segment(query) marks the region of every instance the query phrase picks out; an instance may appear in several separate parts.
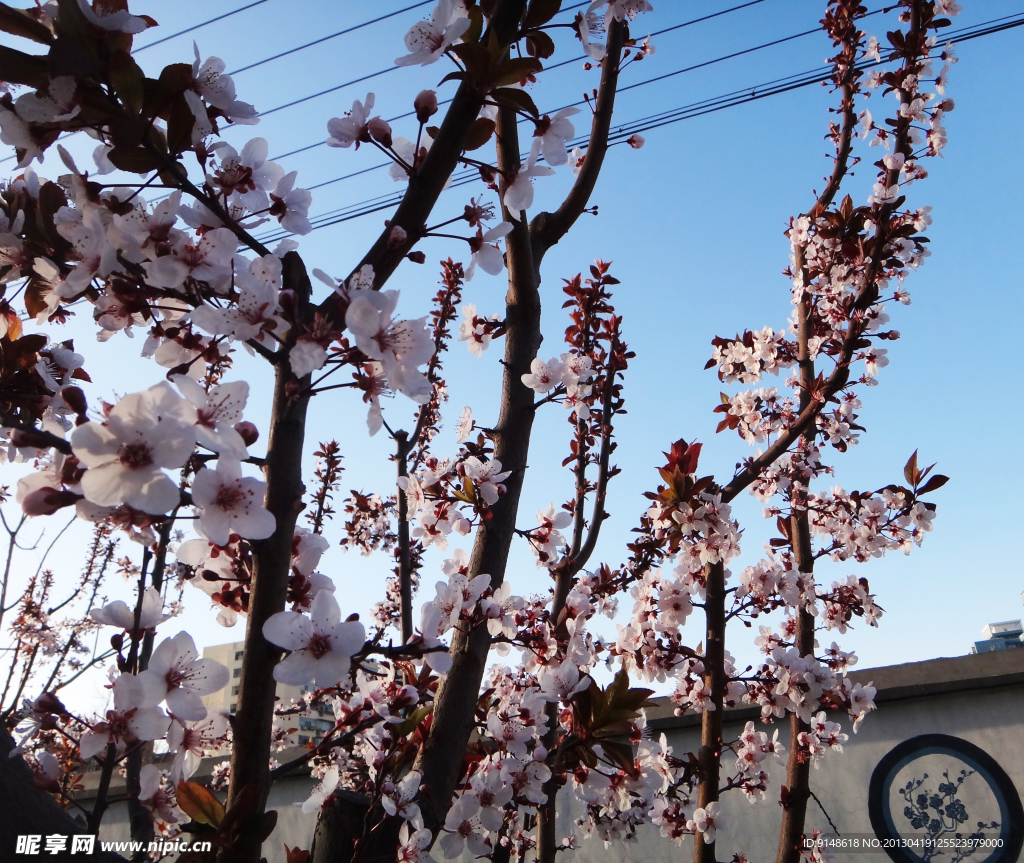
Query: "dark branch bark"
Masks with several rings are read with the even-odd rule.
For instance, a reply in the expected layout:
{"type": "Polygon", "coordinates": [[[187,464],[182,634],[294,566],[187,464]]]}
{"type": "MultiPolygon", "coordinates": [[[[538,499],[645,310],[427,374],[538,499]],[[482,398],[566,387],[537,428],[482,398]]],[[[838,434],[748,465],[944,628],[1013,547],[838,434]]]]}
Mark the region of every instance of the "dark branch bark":
{"type": "Polygon", "coordinates": [[[615,374],[614,357],[619,345],[618,336],[618,318],[609,346],[609,367],[606,392],[604,398],[602,421],[602,441],[598,464],[598,472],[592,516],[586,539],[573,557],[572,564],[573,574],[577,573],[585,566],[596,547],[602,525],[608,514],[605,509],[613,437],[612,414],[615,374]]]}
{"type": "MultiPolygon", "coordinates": [[[[809,784],[810,762],[806,748],[800,744],[800,735],[811,727],[794,712],[789,716],[790,734],[786,786],[787,792],[782,802],[783,814],[776,863],[797,863],[801,858],[802,839],[805,829],[806,812],[810,794],[809,784]]],[[[802,608],[798,613],[795,637],[795,645],[802,656],[813,654],[815,618],[802,608]]]]}
{"type": "MultiPolygon", "coordinates": [[[[477,532],[470,564],[470,578],[486,572],[495,588],[502,583],[514,530],[529,448],[533,417],[534,392],[522,383],[521,376],[527,373],[540,345],[541,304],[527,221],[512,221],[505,210],[504,216],[515,225],[505,241],[509,288],[506,299],[507,328],[500,414],[494,429],[494,456],[511,474],[505,482],[506,491],[492,509],[491,518],[482,523],[477,532]]],[[[457,632],[451,643],[452,667],[437,694],[431,733],[418,756],[417,767],[422,770],[429,795],[423,806],[425,820],[434,830],[445,819],[462,765],[462,758],[475,722],[475,709],[490,643],[487,627],[479,626],[468,632],[457,632]]],[[[504,176],[514,177],[521,164],[516,115],[508,109],[500,109],[497,130],[498,165],[504,176]]]]}
{"type": "MultiPolygon", "coordinates": [[[[398,505],[398,556],[401,614],[402,643],[406,644],[413,634],[412,591],[412,578],[410,548],[410,536],[408,516],[408,500],[400,487],[397,491],[398,505]]],[[[406,432],[400,430],[395,433],[397,448],[397,474],[399,478],[408,477],[408,456],[410,449],[410,442],[406,432]]],[[[421,416],[425,416],[426,411],[424,406],[421,410],[421,416]]]]}
{"type": "Polygon", "coordinates": [[[587,207],[601,171],[608,146],[608,141],[626,30],[626,22],[613,22],[608,34],[606,55],[603,65],[600,86],[593,117],[591,132],[583,165],[569,194],[555,212],[541,212],[531,222],[530,235],[538,282],[540,265],[546,252],[560,241],[587,207]]]}
{"type": "MultiPolygon", "coordinates": [[[[154,826],[150,811],[139,801],[141,771],[144,761],[151,761],[154,745],[150,742],[130,752],[126,760],[126,785],[129,796],[127,804],[130,821],[131,840],[148,843],[154,837],[154,826]]],[[[161,526],[158,540],[157,551],[153,557],[151,581],[152,587],[162,591],[168,544],[177,514],[176,508],[161,526]]],[[[154,639],[153,631],[149,631],[144,634],[138,657],[138,673],[146,670],[152,654],[154,639]]],[[[141,851],[133,854],[133,860],[140,861],[146,857],[146,852],[141,851]]]]}
{"type": "Polygon", "coordinates": [[[227,212],[215,198],[206,194],[190,181],[185,167],[178,161],[157,149],[148,140],[144,140],[143,145],[175,178],[180,188],[198,201],[219,219],[223,225],[234,233],[240,242],[262,256],[272,254],[265,246],[253,237],[235,220],[227,212]]]}
{"type": "MultiPolygon", "coordinates": [[[[485,94],[471,81],[464,81],[459,87],[425,159],[410,178],[407,191],[389,223],[370,249],[353,270],[353,274],[367,263],[374,268],[374,288],[380,290],[421,236],[433,207],[459,162],[471,127],[483,106],[485,94]],[[394,247],[390,243],[392,226],[402,227],[408,235],[406,242],[394,247]]],[[[491,17],[488,29],[480,39],[486,45],[492,32],[499,45],[506,49],[515,37],[526,6],[526,0],[500,0],[491,17]]],[[[329,313],[335,308],[338,297],[332,294],[319,305],[318,311],[329,313]]]]}
{"type": "MultiPolygon", "coordinates": [[[[723,712],[723,699],[727,681],[724,670],[726,617],[725,612],[726,599],[724,563],[709,564],[706,569],[706,598],[705,605],[706,627],[704,664],[705,668],[705,684],[710,689],[713,709],[702,712],[701,745],[698,755],[700,778],[698,789],[698,806],[704,808],[719,799],[723,712]]],[[[694,836],[694,863],[714,863],[716,858],[715,843],[705,843],[702,833],[694,836]]]]}
{"type": "MultiPolygon", "coordinates": [[[[470,577],[487,572],[495,588],[503,581],[518,510],[534,415],[534,394],[520,381],[536,356],[541,342],[540,264],[544,253],[564,235],[587,206],[605,155],[625,26],[616,23],[609,34],[609,48],[594,122],[588,158],[568,197],[554,214],[542,214],[529,224],[511,219],[506,209],[502,215],[515,226],[506,239],[509,290],[505,301],[507,330],[500,414],[494,430],[494,456],[511,475],[506,482],[506,492],[492,510],[492,516],[478,528],[470,564],[470,577]]],[[[458,632],[452,642],[453,665],[437,695],[431,733],[416,761],[428,790],[421,807],[427,824],[436,830],[448,811],[461,767],[461,759],[451,755],[464,752],[472,731],[476,704],[491,638],[483,626],[466,633],[458,632]]],[[[499,113],[497,132],[498,167],[503,177],[514,177],[520,168],[518,132],[515,115],[504,108],[499,113]]]]}
{"type": "MultiPolygon", "coordinates": [[[[226,854],[226,860],[254,863],[260,860],[260,844],[254,824],[264,810],[270,785],[269,762],[276,684],[272,673],[282,652],[262,636],[265,620],[285,607],[296,519],[303,506],[302,458],[310,376],[297,379],[287,361],[277,364],[265,472],[267,487],[264,505],[276,518],[276,530],[269,539],[252,542],[254,563],[245,642],[246,646],[238,700],[238,713],[246,722],[235,724],[228,806],[236,800],[242,789],[252,784],[259,792],[259,803],[234,850],[226,854]]],[[[300,313],[308,303],[311,288],[302,260],[294,251],[285,255],[283,272],[284,288],[293,290],[299,299],[300,313]]],[[[284,347],[289,349],[298,335],[293,328],[284,347]]]]}

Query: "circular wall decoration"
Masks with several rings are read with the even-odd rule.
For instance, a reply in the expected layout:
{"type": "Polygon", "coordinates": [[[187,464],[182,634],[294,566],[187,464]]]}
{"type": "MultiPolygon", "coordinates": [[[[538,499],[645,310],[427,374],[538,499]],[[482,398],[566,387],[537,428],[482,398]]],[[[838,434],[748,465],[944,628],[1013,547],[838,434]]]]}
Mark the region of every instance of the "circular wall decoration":
{"type": "Polygon", "coordinates": [[[939,733],[915,737],[896,746],[879,762],[872,774],[868,798],[870,823],[887,856],[898,863],[1016,863],[1024,845],[1024,807],[1010,777],[988,753],[965,740],[939,733]]]}

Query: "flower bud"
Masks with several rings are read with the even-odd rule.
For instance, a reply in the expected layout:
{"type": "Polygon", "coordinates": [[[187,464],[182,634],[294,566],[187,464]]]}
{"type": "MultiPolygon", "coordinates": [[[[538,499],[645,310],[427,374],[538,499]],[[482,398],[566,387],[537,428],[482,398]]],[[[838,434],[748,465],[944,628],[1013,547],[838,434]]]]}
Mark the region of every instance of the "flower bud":
{"type": "Polygon", "coordinates": [[[60,395],[65,404],[80,418],[84,419],[87,409],[87,401],[84,393],[81,388],[74,386],[65,386],[60,391],[60,395]]]}
{"type": "Polygon", "coordinates": [[[58,697],[52,693],[44,692],[35,700],[33,706],[35,710],[41,712],[45,711],[54,714],[65,715],[67,710],[58,697]]]}
{"type": "Polygon", "coordinates": [[[75,504],[82,496],[67,491],[47,487],[31,492],[22,499],[22,507],[25,514],[29,516],[51,515],[61,508],[75,504]]]}
{"type": "Polygon", "coordinates": [[[410,253],[406,256],[409,260],[415,263],[421,264],[425,263],[426,258],[424,253],[421,251],[415,251],[410,253]]]}
{"type": "Polygon", "coordinates": [[[532,757],[534,761],[543,762],[547,759],[548,752],[547,750],[542,744],[537,744],[533,751],[532,757]]]}
{"type": "Polygon", "coordinates": [[[414,101],[414,107],[418,121],[423,124],[438,111],[438,104],[435,91],[431,90],[423,90],[417,96],[414,101]]]}
{"type": "Polygon", "coordinates": [[[259,438],[259,432],[257,428],[252,422],[246,421],[238,422],[234,427],[235,431],[241,436],[246,447],[252,446],[259,438]]]}
{"type": "Polygon", "coordinates": [[[379,117],[374,117],[368,122],[367,127],[372,138],[383,146],[390,148],[392,145],[392,134],[391,129],[388,123],[379,117]]]}
{"type": "Polygon", "coordinates": [[[293,290],[287,289],[279,292],[278,300],[282,310],[282,314],[286,320],[294,321],[296,309],[296,297],[293,290]]]}
{"type": "Polygon", "coordinates": [[[389,248],[397,248],[403,245],[407,239],[407,232],[401,227],[396,225],[391,228],[388,239],[389,248]]]}
{"type": "Polygon", "coordinates": [[[627,143],[634,149],[641,149],[645,143],[645,139],[642,135],[634,134],[627,139],[627,143]]]}

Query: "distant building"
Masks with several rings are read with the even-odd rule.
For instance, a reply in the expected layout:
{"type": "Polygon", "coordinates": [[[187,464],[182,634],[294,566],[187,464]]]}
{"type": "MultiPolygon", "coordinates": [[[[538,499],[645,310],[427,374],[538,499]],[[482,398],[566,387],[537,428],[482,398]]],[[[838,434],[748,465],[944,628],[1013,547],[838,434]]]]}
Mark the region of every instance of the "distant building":
{"type": "MultiPolygon", "coordinates": [[[[236,642],[208,647],[202,650],[203,657],[217,661],[228,668],[231,676],[228,686],[216,693],[203,697],[203,701],[208,709],[228,709],[232,714],[236,713],[245,643],[236,642]]],[[[334,717],[329,709],[321,708],[316,715],[275,717],[274,727],[289,730],[288,745],[299,746],[319,742],[325,733],[334,727],[334,717]]],[[[304,692],[313,690],[313,685],[299,686],[277,684],[278,703],[288,705],[294,700],[301,700],[304,692]]]]}
{"type": "Polygon", "coordinates": [[[982,630],[983,640],[975,642],[970,651],[971,654],[975,654],[1008,649],[1024,647],[1024,630],[1021,619],[988,624],[982,630]]]}

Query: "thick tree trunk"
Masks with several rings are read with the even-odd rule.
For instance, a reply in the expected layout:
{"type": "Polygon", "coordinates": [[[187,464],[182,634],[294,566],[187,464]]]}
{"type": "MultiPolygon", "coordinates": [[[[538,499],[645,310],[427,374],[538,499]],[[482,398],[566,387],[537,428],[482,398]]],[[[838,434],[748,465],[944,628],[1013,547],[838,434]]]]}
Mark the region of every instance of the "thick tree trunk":
{"type": "MultiPolygon", "coordinates": [[[[702,713],[701,745],[698,755],[700,778],[698,789],[698,806],[704,808],[719,799],[719,790],[723,716],[723,700],[726,684],[724,665],[726,617],[725,612],[726,596],[724,563],[710,564],[706,569],[706,598],[705,603],[706,627],[704,663],[705,667],[705,685],[710,689],[713,708],[702,713]]],[[[701,833],[694,836],[694,863],[713,863],[716,859],[715,843],[706,843],[701,833]]]]}
{"type": "MultiPolygon", "coordinates": [[[[269,616],[284,610],[291,565],[293,538],[297,517],[303,506],[302,460],[308,396],[309,376],[299,379],[292,372],[287,357],[287,347],[293,343],[296,335],[293,329],[277,363],[265,469],[267,488],[264,505],[276,518],[276,530],[269,539],[252,542],[254,564],[237,713],[245,722],[234,724],[229,807],[246,786],[254,786],[259,794],[257,808],[240,831],[240,840],[225,856],[226,860],[257,863],[261,857],[257,823],[265,808],[270,783],[269,774],[270,748],[276,685],[272,672],[282,652],[263,637],[262,628],[269,616]]],[[[298,317],[301,321],[310,296],[310,283],[300,257],[292,251],[284,257],[283,286],[295,292],[298,302],[298,317]]]]}
{"type": "Polygon", "coordinates": [[[319,816],[310,852],[309,861],[320,861],[334,863],[346,863],[354,858],[357,840],[362,836],[366,824],[370,801],[366,796],[349,791],[343,790],[336,793],[334,801],[319,816]]]}
{"type": "MultiPolygon", "coordinates": [[[[810,729],[794,712],[790,717],[790,735],[787,768],[786,793],[782,801],[783,814],[776,863],[797,863],[800,859],[800,844],[804,829],[809,793],[809,761],[805,748],[800,745],[799,736],[810,729]]],[[[807,504],[807,487],[810,478],[806,478],[803,488],[795,489],[792,497],[789,529],[794,565],[799,573],[813,576],[814,560],[807,504]]],[[[811,392],[815,379],[815,364],[809,349],[809,341],[813,332],[809,299],[803,296],[797,306],[798,365],[800,381],[800,410],[806,409],[811,404],[811,392]]],[[[802,657],[814,654],[815,618],[801,607],[796,616],[795,646],[802,657]]],[[[801,441],[805,448],[813,447],[815,432],[813,428],[803,434],[801,441]]],[[[796,257],[799,272],[803,273],[803,256],[801,250],[796,257]]]]}
{"type": "MultiPolygon", "coordinates": [[[[534,394],[520,379],[527,374],[540,346],[541,304],[528,227],[524,216],[505,240],[509,287],[506,299],[506,321],[507,325],[501,405],[498,421],[494,428],[494,458],[511,474],[505,482],[506,490],[477,531],[470,566],[470,577],[489,573],[494,588],[502,584],[514,530],[527,462],[534,412],[534,394]]],[[[446,816],[462,766],[462,757],[474,727],[476,706],[491,639],[486,627],[480,626],[468,632],[458,631],[451,642],[452,667],[438,691],[431,733],[418,756],[417,767],[422,770],[427,788],[422,807],[426,823],[436,830],[446,816]]],[[[498,165],[504,176],[514,177],[520,166],[516,114],[504,108],[499,113],[497,136],[498,165]]]]}
{"type": "MultiPolygon", "coordinates": [[[[501,406],[494,436],[494,456],[511,475],[505,483],[506,490],[476,534],[470,565],[470,577],[488,573],[495,588],[503,582],[526,467],[534,412],[534,393],[520,382],[540,348],[540,262],[547,250],[559,241],[585,209],[603,164],[626,25],[615,23],[608,33],[608,56],[615,61],[605,63],[585,165],[565,201],[555,213],[541,213],[532,225],[503,216],[515,226],[505,241],[509,288],[506,299],[506,339],[501,406]]],[[[437,693],[430,735],[418,755],[415,767],[423,772],[424,792],[419,803],[426,824],[435,834],[444,822],[462,767],[463,756],[475,724],[475,711],[491,640],[484,626],[468,632],[456,632],[451,645],[452,667],[437,693]]],[[[499,114],[497,137],[498,165],[506,185],[520,168],[518,131],[514,114],[504,109],[499,114]]],[[[521,0],[498,3],[490,24],[500,44],[509,45],[527,4],[521,0]]],[[[398,820],[389,817],[356,853],[358,860],[384,859],[395,851],[382,837],[397,836],[398,820]]],[[[363,262],[375,264],[376,286],[394,269],[396,255],[404,254],[405,248],[389,249],[385,234],[363,262]]],[[[465,140],[464,133],[448,126],[476,118],[463,111],[457,116],[452,113],[464,92],[461,87],[427,159],[440,152],[439,143],[465,140]]],[[[406,196],[392,223],[402,225],[412,235],[422,223],[423,206],[406,196]],[[412,212],[415,224],[404,222],[412,212]]],[[[309,863],[328,863],[320,847],[309,863]]],[[[382,812],[370,812],[369,819],[376,823],[382,812]]]]}
{"type": "MultiPolygon", "coordinates": [[[[810,762],[805,748],[800,745],[799,735],[809,730],[809,726],[795,712],[789,716],[790,733],[786,783],[787,793],[782,802],[783,814],[776,863],[797,863],[801,858],[800,847],[805,828],[806,813],[810,795],[809,785],[810,762]]],[[[815,618],[801,609],[797,619],[796,645],[802,657],[813,653],[814,629],[815,618]]]]}

